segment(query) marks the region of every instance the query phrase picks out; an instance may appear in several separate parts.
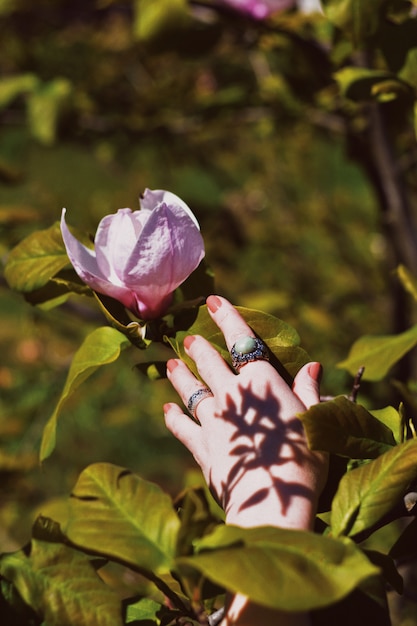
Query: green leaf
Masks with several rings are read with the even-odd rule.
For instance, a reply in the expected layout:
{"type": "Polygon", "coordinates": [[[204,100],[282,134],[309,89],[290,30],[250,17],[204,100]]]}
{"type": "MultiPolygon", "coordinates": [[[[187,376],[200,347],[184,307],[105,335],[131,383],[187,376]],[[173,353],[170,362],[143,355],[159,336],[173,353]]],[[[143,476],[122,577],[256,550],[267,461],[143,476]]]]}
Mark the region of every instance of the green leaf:
{"type": "Polygon", "coordinates": [[[113,362],[119,357],[121,350],[130,345],[127,338],[117,330],[109,327],[99,327],[87,336],[82,344],[75,354],[60,398],[52,415],[49,419],[44,429],[41,443],[40,460],[44,461],[53,451],[56,441],[56,435],[57,419],[64,403],[78,387],[100,367],[113,362]]]}
{"type": "Polygon", "coordinates": [[[307,611],[335,602],[347,594],[365,579],[378,573],[378,569],[374,567],[352,541],[329,538],[303,531],[282,529],[269,527],[241,528],[230,526],[218,526],[214,532],[196,543],[197,553],[190,557],[184,557],[177,560],[178,566],[193,567],[214,582],[233,592],[240,592],[258,603],[272,608],[290,611],[307,611]]]}
{"type": "Polygon", "coordinates": [[[34,539],[31,543],[29,556],[26,549],[15,553],[2,555],[0,562],[0,574],[13,584],[26,604],[32,607],[48,626],[68,626],[78,624],[85,626],[122,626],[120,601],[116,594],[100,580],[90,562],[88,557],[62,544],[45,542],[34,539]]]}
{"type": "Polygon", "coordinates": [[[386,0],[368,0],[365,2],[362,0],[322,0],[322,4],[326,17],[352,39],[356,45],[364,42],[375,33],[378,28],[381,17],[381,10],[386,3],[386,0]]]}
{"type": "Polygon", "coordinates": [[[396,443],[393,434],[389,428],[379,421],[362,406],[351,401],[342,395],[330,401],[317,404],[304,413],[299,415],[307,435],[309,445],[311,449],[325,451],[356,459],[366,459],[375,458],[392,448],[396,443]]]}
{"type": "Polygon", "coordinates": [[[371,462],[348,472],[342,478],[332,504],[331,521],[332,534],[336,536],[345,535],[353,536],[371,528],[375,525],[390,511],[400,503],[410,482],[417,478],[417,466],[416,462],[417,448],[417,439],[413,439],[395,447],[371,462]]]}
{"type": "Polygon", "coordinates": [[[403,265],[399,265],[396,272],[399,279],[403,287],[413,298],[417,303],[417,280],[415,276],[403,265]]]}
{"type": "Polygon", "coordinates": [[[71,83],[67,79],[61,78],[56,78],[48,83],[40,84],[35,89],[28,94],[28,111],[29,125],[32,135],[43,144],[48,145],[52,145],[55,141],[59,117],[64,105],[69,99],[72,89],[71,83]]]}
{"type": "Polygon", "coordinates": [[[345,369],[353,375],[356,374],[360,367],[364,366],[365,370],[362,379],[374,381],[381,380],[400,359],[417,344],[417,324],[406,331],[397,335],[372,336],[366,335],[357,340],[353,345],[347,358],[343,361],[338,363],[338,367],[345,369]]]}
{"type": "Polygon", "coordinates": [[[345,67],[333,75],[338,84],[343,96],[352,100],[357,101],[376,99],[380,96],[389,93],[395,95],[406,92],[406,88],[401,82],[397,80],[394,74],[384,71],[365,68],[349,67],[345,67]]]}
{"type": "MultiPolygon", "coordinates": [[[[27,94],[35,90],[39,84],[39,79],[33,74],[28,74],[21,75],[6,77],[8,78],[3,77],[0,81],[0,109],[4,108],[10,104],[15,98],[22,94],[27,94]]],[[[1,7],[0,9],[0,15],[1,13],[1,7]]]]}
{"type": "Polygon", "coordinates": [[[399,73],[399,76],[413,88],[416,93],[417,91],[417,47],[413,47],[413,48],[409,50],[406,57],[406,61],[403,67],[399,73]]]}
{"type": "MultiPolygon", "coordinates": [[[[291,326],[271,315],[258,311],[241,307],[236,307],[239,312],[256,334],[263,339],[276,359],[271,362],[279,369],[284,368],[293,378],[302,365],[310,361],[307,353],[299,347],[300,339],[298,334],[291,326]]],[[[225,343],[223,335],[208,313],[206,305],[199,308],[196,320],[191,327],[184,331],[177,332],[174,338],[167,339],[179,357],[184,360],[193,372],[197,374],[195,363],[184,353],[183,342],[184,338],[190,334],[199,334],[205,337],[221,354],[231,364],[231,359],[225,343]]]]}
{"type": "Polygon", "coordinates": [[[133,622],[144,620],[153,621],[157,624],[160,624],[160,620],[157,618],[157,614],[161,609],[161,604],[158,603],[148,598],[142,598],[136,602],[132,604],[128,605],[126,615],[126,624],[133,622]]]}
{"type": "Polygon", "coordinates": [[[375,410],[371,410],[370,412],[376,419],[387,427],[392,433],[397,444],[404,442],[404,418],[401,413],[391,406],[388,406],[381,409],[375,410]]]}
{"type": "Polygon", "coordinates": [[[45,230],[34,232],[18,244],[9,254],[5,269],[5,277],[10,287],[15,290],[23,292],[31,292],[43,286],[69,263],[62,237],[58,221],[52,226],[45,230]]]}
{"type": "Polygon", "coordinates": [[[100,463],[89,466],[82,472],[72,493],[68,525],[64,531],[73,544],[85,550],[105,556],[134,568],[160,574],[169,571],[173,562],[180,522],[174,510],[171,499],[156,485],[146,481],[126,469],[106,463],[100,463]]]}
{"type": "Polygon", "coordinates": [[[417,516],[409,523],[401,535],[392,547],[389,554],[394,559],[415,559],[417,555],[417,516]]]}
{"type": "Polygon", "coordinates": [[[158,0],[158,3],[153,0],[135,0],[134,36],[141,41],[146,42],[162,35],[176,31],[186,25],[190,20],[189,14],[187,8],[187,0],[158,0]]]}

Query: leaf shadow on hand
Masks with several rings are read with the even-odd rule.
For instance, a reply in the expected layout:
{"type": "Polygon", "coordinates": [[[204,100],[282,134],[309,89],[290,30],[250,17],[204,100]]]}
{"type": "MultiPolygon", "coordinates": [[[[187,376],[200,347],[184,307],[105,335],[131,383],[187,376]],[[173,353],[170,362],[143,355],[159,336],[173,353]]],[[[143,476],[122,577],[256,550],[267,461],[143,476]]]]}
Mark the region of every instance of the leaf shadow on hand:
{"type": "Polygon", "coordinates": [[[234,489],[248,472],[262,468],[268,473],[268,484],[259,485],[259,489],[248,494],[248,498],[240,505],[239,512],[260,503],[274,491],[280,501],[282,514],[285,515],[294,497],[313,498],[313,491],[300,482],[284,480],[280,468],[290,462],[301,468],[307,463],[311,463],[311,454],[308,449],[301,421],[296,416],[284,421],[280,416],[281,409],[279,401],[269,385],[265,394],[260,398],[250,386],[240,390],[241,401],[239,407],[229,393],[226,397],[224,408],[215,414],[214,419],[221,419],[236,428],[230,440],[236,444],[229,454],[236,458],[226,479],[222,482],[221,489],[222,494],[221,503],[226,510],[234,489]]]}

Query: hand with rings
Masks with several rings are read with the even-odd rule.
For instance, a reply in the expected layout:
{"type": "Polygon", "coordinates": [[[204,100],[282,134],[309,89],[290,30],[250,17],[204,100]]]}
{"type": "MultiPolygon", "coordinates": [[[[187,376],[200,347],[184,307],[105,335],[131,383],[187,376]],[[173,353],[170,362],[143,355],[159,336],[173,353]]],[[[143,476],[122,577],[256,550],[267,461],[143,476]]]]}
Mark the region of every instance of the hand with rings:
{"type": "Polygon", "coordinates": [[[243,526],[270,525],[311,530],[316,510],[317,500],[326,477],[326,458],[309,450],[298,414],[319,401],[320,363],[309,363],[300,370],[291,389],[268,360],[268,350],[264,343],[258,339],[234,307],[226,299],[211,295],[207,300],[207,307],[214,321],[223,333],[232,357],[234,369],[230,367],[215,348],[202,336],[189,336],[184,341],[184,347],[188,356],[195,361],[201,380],[197,379],[181,359],[171,359],[167,364],[168,378],[194,419],[190,418],[177,404],[169,403],[164,406],[166,424],[169,430],[191,451],[215,497],[225,510],[227,523],[243,526]]]}

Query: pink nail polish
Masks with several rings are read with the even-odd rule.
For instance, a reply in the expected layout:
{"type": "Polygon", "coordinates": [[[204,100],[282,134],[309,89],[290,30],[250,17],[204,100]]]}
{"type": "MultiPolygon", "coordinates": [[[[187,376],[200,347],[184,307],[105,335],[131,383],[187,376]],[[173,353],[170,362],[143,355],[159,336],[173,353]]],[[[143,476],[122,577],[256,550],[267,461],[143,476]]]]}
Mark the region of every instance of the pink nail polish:
{"type": "Polygon", "coordinates": [[[314,362],[310,364],[308,368],[308,372],[311,377],[318,382],[320,382],[322,375],[322,368],[321,364],[317,362],[314,362]]]}
{"type": "Polygon", "coordinates": [[[222,303],[219,297],[214,295],[212,295],[207,298],[206,303],[209,310],[213,313],[214,313],[221,307],[222,303]]]}
{"type": "Polygon", "coordinates": [[[170,373],[178,366],[178,362],[176,360],[172,359],[171,359],[169,360],[168,360],[166,365],[167,369],[170,373]]]}
{"type": "Polygon", "coordinates": [[[187,351],[191,346],[195,339],[195,337],[193,336],[187,336],[184,340],[184,346],[187,351]]]}

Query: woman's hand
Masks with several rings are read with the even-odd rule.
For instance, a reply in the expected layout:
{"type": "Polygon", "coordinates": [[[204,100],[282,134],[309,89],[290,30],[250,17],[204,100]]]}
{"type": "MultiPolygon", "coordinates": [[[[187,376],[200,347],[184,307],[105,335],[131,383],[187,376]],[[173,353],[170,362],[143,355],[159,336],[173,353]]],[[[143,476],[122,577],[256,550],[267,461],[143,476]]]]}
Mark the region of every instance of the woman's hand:
{"type": "MultiPolygon", "coordinates": [[[[164,406],[167,427],[193,454],[216,498],[225,510],[227,522],[243,526],[268,525],[304,529],[311,529],[316,511],[317,500],[326,477],[326,460],[324,455],[311,452],[308,448],[302,426],[296,415],[319,401],[319,380],[322,367],[317,363],[307,364],[297,373],[292,390],[268,361],[260,360],[246,363],[236,375],[217,351],[202,336],[188,336],[184,342],[185,351],[195,361],[200,377],[211,390],[213,395],[202,399],[195,410],[200,425],[188,417],[178,405],[171,403],[164,406]]],[[[241,338],[255,335],[232,305],[226,299],[211,295],[207,300],[208,309],[213,319],[223,333],[229,350],[241,338]]],[[[167,376],[186,406],[192,393],[204,386],[180,359],[171,359],[167,365],[167,376]]]]}

